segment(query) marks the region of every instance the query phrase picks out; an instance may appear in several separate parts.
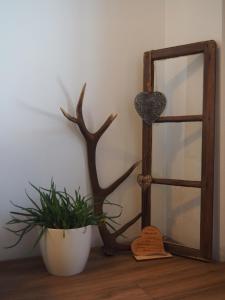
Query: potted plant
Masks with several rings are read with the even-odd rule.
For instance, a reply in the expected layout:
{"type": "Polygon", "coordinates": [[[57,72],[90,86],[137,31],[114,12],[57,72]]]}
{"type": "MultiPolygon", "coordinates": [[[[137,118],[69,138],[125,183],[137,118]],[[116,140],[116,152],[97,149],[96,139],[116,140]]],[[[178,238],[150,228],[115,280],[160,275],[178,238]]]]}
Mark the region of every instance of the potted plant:
{"type": "Polygon", "coordinates": [[[24,226],[20,229],[7,229],[18,236],[17,242],[7,248],[15,247],[22,239],[24,235],[36,227],[38,232],[38,237],[34,245],[35,247],[40,241],[40,247],[43,260],[48,271],[52,274],[62,276],[67,276],[77,274],[84,270],[89,254],[91,246],[91,225],[96,225],[102,222],[106,222],[106,215],[95,215],[93,206],[92,206],[90,197],[82,196],[79,190],[75,190],[75,197],[71,196],[66,190],[62,191],[58,191],[53,181],[52,181],[49,189],[39,188],[31,184],[38,194],[40,202],[39,204],[26,193],[33,206],[28,208],[11,203],[20,211],[11,211],[11,220],[6,224],[11,225],[17,224],[24,226]]]}

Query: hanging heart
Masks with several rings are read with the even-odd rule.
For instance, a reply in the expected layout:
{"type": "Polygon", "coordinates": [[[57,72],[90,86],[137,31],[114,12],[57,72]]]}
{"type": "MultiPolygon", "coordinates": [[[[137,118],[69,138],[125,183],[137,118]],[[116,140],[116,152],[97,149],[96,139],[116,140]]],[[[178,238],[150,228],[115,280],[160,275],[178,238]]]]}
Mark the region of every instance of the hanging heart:
{"type": "Polygon", "coordinates": [[[156,91],[154,92],[142,92],[138,94],[135,98],[135,106],[136,110],[141,117],[144,121],[146,124],[150,125],[158,119],[164,110],[166,105],[166,97],[160,92],[156,91]]]}

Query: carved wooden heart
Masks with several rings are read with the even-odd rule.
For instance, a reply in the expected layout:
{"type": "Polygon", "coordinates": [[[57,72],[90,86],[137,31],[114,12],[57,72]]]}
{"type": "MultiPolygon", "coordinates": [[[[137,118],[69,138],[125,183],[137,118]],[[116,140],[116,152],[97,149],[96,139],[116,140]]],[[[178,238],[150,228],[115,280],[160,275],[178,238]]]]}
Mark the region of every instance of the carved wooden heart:
{"type": "Polygon", "coordinates": [[[137,95],[135,99],[135,106],[136,110],[138,113],[147,124],[150,125],[159,118],[163,111],[164,111],[166,104],[166,99],[164,95],[160,92],[157,91],[153,92],[142,92],[137,95]]]}
{"type": "Polygon", "coordinates": [[[152,181],[152,177],[149,175],[144,176],[141,174],[140,173],[137,177],[137,181],[139,185],[140,185],[143,190],[146,190],[150,185],[152,181]]]}
{"type": "Polygon", "coordinates": [[[134,255],[137,260],[151,259],[158,258],[171,257],[171,254],[166,252],[164,248],[163,242],[162,235],[160,231],[157,227],[153,226],[148,226],[143,229],[140,237],[133,241],[131,245],[131,249],[134,255]]]}

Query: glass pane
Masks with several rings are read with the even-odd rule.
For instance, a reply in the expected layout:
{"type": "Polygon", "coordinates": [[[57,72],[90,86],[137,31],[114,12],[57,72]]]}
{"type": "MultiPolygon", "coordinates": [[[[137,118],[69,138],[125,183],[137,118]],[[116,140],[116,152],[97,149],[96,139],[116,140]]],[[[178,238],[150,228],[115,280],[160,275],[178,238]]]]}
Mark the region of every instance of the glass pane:
{"type": "Polygon", "coordinates": [[[162,115],[179,115],[202,114],[203,94],[203,55],[198,53],[197,55],[193,55],[164,60],[156,61],[155,64],[155,84],[154,89],[162,92],[166,95],[167,101],[166,109],[162,115]]]}
{"type": "Polygon", "coordinates": [[[187,180],[201,180],[201,160],[202,138],[202,123],[198,122],[196,123],[181,123],[153,124],[153,135],[152,158],[152,176],[158,178],[184,179],[187,180]]]}
{"type": "Polygon", "coordinates": [[[153,185],[152,192],[152,211],[151,215],[152,221],[152,225],[159,227],[162,233],[170,240],[170,239],[182,245],[193,248],[199,249],[200,245],[200,189],[167,186],[157,185],[153,185]]]}
{"type": "MultiPolygon", "coordinates": [[[[202,137],[202,124],[199,122],[195,123],[171,123],[153,124],[152,172],[152,176],[158,178],[168,178],[190,180],[201,180],[201,159],[202,137]]],[[[157,185],[152,185],[152,208],[151,212],[152,224],[160,228],[163,234],[179,244],[189,247],[199,249],[200,243],[200,201],[201,193],[200,189],[157,185]]],[[[171,59],[158,61],[155,62],[155,83],[154,90],[158,90],[164,93],[167,99],[167,104],[163,115],[195,115],[202,114],[203,98],[203,54],[194,55],[171,59]]]]}

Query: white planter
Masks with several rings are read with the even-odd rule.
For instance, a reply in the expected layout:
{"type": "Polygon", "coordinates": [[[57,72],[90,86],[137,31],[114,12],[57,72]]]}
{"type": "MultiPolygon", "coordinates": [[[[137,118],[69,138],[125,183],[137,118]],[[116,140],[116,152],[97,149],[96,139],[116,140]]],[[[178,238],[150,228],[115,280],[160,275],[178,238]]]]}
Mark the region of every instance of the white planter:
{"type": "Polygon", "coordinates": [[[60,276],[68,276],[76,274],[82,272],[85,267],[90,252],[91,244],[91,235],[92,227],[90,224],[89,226],[75,229],[47,229],[42,237],[40,241],[40,247],[42,256],[46,267],[49,273],[60,276]]]}

